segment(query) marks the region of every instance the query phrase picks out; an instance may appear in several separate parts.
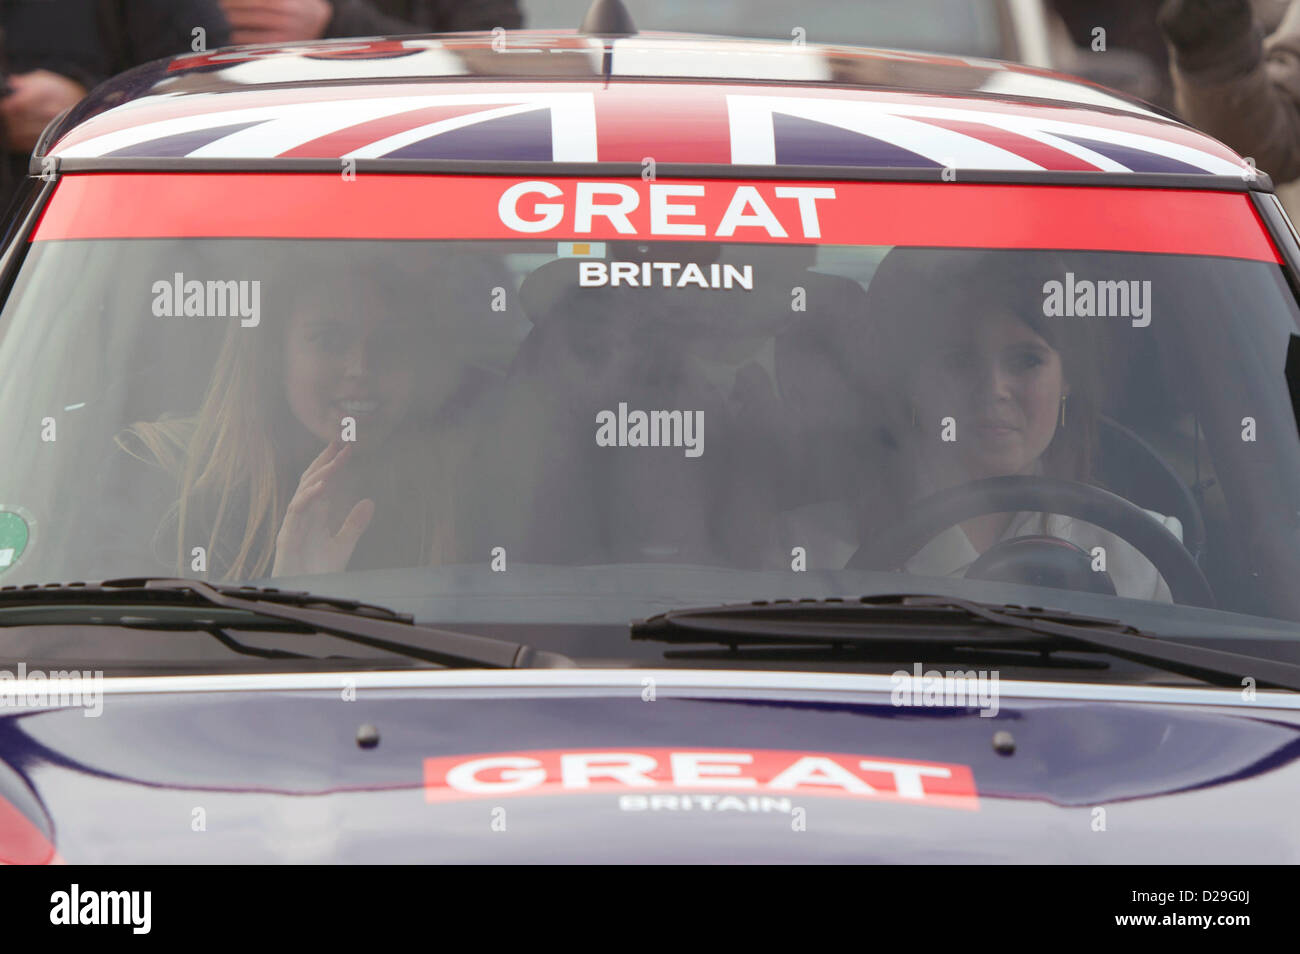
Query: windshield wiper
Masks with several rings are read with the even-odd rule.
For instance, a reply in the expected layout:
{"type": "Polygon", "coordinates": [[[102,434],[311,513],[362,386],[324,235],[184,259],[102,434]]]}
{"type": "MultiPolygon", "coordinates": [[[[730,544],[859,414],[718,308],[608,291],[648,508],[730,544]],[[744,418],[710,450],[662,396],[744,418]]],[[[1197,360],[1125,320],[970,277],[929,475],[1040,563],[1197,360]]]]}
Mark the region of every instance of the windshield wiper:
{"type": "Polygon", "coordinates": [[[1035,607],[991,604],[945,596],[899,594],[848,600],[778,600],[675,610],[631,624],[632,639],[685,644],[718,644],[737,649],[742,646],[825,646],[837,648],[905,649],[914,653],[918,646],[945,650],[962,647],[1102,653],[1220,685],[1240,686],[1246,677],[1260,685],[1300,691],[1300,666],[1261,657],[1194,646],[1151,635],[1118,621],[1035,607]]]}
{"type": "MultiPolygon", "coordinates": [[[[0,626],[99,622],[143,628],[209,628],[180,625],[179,621],[153,622],[142,618],[94,619],[95,611],[117,604],[155,606],[173,613],[178,609],[195,610],[194,622],[201,623],[204,609],[239,611],[264,620],[291,623],[353,643],[449,667],[516,668],[565,667],[575,665],[568,657],[506,640],[430,627],[414,622],[412,617],[380,606],[304,592],[210,583],[184,578],[127,578],[88,584],[78,583],[0,587],[0,626]],[[78,610],[74,616],[58,612],[59,607],[78,610]]],[[[221,628],[231,625],[227,614],[221,628]]]]}

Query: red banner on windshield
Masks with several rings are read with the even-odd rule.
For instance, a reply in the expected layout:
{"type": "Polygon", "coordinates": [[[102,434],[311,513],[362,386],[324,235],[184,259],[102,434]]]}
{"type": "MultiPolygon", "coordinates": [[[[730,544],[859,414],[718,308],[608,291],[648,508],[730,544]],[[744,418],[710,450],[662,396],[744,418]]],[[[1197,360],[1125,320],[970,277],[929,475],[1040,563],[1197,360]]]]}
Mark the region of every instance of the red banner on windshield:
{"type": "Polygon", "coordinates": [[[1246,194],[1192,190],[987,184],[680,179],[652,181],[590,177],[520,177],[359,173],[343,168],[339,174],[265,173],[104,173],[67,175],[61,180],[32,240],[221,237],[374,239],[511,239],[713,241],[750,243],[1077,249],[1221,256],[1276,262],[1281,260],[1246,194]]]}

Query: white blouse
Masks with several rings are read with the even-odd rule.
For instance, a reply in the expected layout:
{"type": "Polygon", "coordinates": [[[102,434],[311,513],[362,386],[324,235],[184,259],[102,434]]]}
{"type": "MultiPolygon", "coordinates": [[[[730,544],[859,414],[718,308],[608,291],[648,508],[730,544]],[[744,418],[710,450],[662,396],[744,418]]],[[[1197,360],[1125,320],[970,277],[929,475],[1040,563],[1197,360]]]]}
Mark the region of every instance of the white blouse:
{"type": "MultiPolygon", "coordinates": [[[[1142,553],[1121,537],[1087,522],[1066,516],[1029,512],[1016,513],[999,540],[1030,535],[1045,535],[1065,540],[1090,553],[1099,546],[1104,549],[1107,570],[1119,596],[1172,603],[1169,587],[1153,565],[1142,553]]],[[[858,549],[859,542],[845,538],[844,530],[853,526],[849,508],[841,503],[826,503],[806,506],[782,515],[772,541],[781,540],[787,560],[791,545],[805,547],[809,567],[843,568],[858,549]]],[[[904,572],[920,576],[963,576],[980,555],[959,525],[944,530],[903,565],[904,572]]],[[[1148,510],[1144,511],[1182,541],[1182,524],[1177,518],[1148,510]]]]}
{"type": "MultiPolygon", "coordinates": [[[[1104,548],[1105,564],[1119,596],[1172,603],[1169,587],[1154,566],[1139,550],[1117,535],[1075,518],[1051,514],[1020,512],[1015,515],[999,541],[1027,535],[1044,535],[1066,540],[1091,554],[1096,547],[1104,548]]],[[[959,525],[945,530],[927,544],[904,564],[903,570],[911,574],[926,576],[963,576],[979,555],[959,525]]],[[[1147,510],[1148,514],[1182,541],[1182,525],[1178,518],[1147,510]]]]}

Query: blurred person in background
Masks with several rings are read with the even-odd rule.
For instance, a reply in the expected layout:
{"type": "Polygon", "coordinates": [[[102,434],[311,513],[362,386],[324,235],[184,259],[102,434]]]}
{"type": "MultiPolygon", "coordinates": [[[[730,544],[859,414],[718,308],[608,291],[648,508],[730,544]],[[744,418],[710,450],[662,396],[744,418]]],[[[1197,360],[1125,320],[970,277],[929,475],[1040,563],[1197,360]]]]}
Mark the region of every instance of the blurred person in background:
{"type": "MultiPolygon", "coordinates": [[[[1137,97],[1169,112],[1177,111],[1168,44],[1156,17],[1161,7],[1160,0],[1047,0],[1049,9],[1060,22],[1052,28],[1068,35],[1068,46],[1056,42],[1057,55],[1062,71],[1075,73],[1137,97]],[[1096,49],[1097,28],[1104,30],[1104,47],[1096,49]],[[1111,64],[1118,52],[1124,62],[1111,64]]],[[[1278,25],[1290,0],[1250,0],[1255,19],[1265,33],[1271,33],[1278,25]]]]}
{"type": "Polygon", "coordinates": [[[1248,0],[1164,0],[1157,18],[1170,46],[1177,107],[1185,120],[1217,137],[1244,156],[1248,156],[1279,185],[1300,179],[1300,2],[1287,4],[1274,30],[1248,0]]]}
{"type": "Polygon", "coordinates": [[[1060,67],[1144,99],[1218,138],[1272,176],[1282,202],[1294,219],[1300,211],[1300,3],[1283,0],[1048,0],[1049,6],[1069,34],[1071,50],[1060,67]],[[1145,58],[1156,71],[1127,71],[1119,66],[1099,70],[1116,52],[1145,58]],[[1105,31],[1103,50],[1093,44],[1098,27],[1105,31]]]}
{"type": "Polygon", "coordinates": [[[1138,82],[1124,83],[1112,78],[1111,85],[1167,110],[1174,109],[1172,80],[1169,75],[1168,53],[1155,17],[1156,4],[1150,0],[1049,0],[1048,5],[1068,33],[1072,48],[1057,56],[1063,61],[1062,69],[1086,74],[1089,61],[1102,62],[1101,51],[1093,51],[1094,31],[1099,27],[1105,30],[1106,52],[1119,48],[1141,54],[1150,64],[1151,69],[1133,77],[1138,82]]]}
{"type": "Polygon", "coordinates": [[[50,121],[83,98],[90,89],[111,76],[153,59],[193,51],[196,28],[202,28],[206,49],[228,44],[231,37],[217,0],[0,0],[0,80],[4,84],[0,101],[0,143],[4,153],[0,168],[0,209],[6,209],[27,170],[30,154],[40,135],[50,121]]]}
{"type": "Polygon", "coordinates": [[[440,32],[489,31],[496,27],[515,30],[523,24],[517,0],[219,0],[232,27],[232,40],[237,44],[272,43],[354,36],[377,36],[440,32]]]}

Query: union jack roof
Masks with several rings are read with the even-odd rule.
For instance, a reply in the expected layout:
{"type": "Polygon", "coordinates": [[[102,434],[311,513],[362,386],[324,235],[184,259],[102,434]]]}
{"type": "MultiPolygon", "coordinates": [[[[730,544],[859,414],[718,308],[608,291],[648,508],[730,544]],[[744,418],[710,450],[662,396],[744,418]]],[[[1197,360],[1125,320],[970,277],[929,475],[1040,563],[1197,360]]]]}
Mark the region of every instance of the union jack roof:
{"type": "Polygon", "coordinates": [[[680,163],[749,166],[828,166],[873,169],[1162,173],[1246,177],[1251,167],[1218,141],[1106,91],[1046,71],[985,60],[912,53],[660,35],[614,40],[567,34],[515,33],[503,38],[471,35],[234,48],[153,63],[100,90],[53,134],[48,154],[63,160],[191,160],[391,159],[590,163],[680,163]]]}

